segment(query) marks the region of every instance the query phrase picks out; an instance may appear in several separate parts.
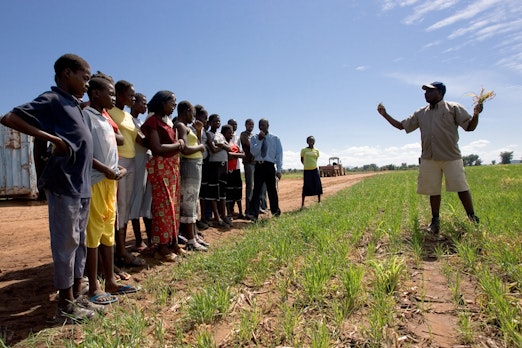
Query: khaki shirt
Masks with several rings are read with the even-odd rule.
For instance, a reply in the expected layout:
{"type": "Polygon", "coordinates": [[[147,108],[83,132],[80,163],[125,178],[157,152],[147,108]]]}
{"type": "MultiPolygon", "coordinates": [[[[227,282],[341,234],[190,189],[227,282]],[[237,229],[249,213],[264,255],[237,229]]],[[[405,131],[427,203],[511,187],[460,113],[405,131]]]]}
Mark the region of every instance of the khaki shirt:
{"type": "Polygon", "coordinates": [[[419,128],[421,133],[422,151],[421,158],[445,161],[456,160],[462,158],[458,143],[459,138],[458,127],[459,125],[466,131],[472,117],[462,105],[454,102],[449,102],[442,100],[432,108],[429,105],[416,111],[408,118],[401,122],[406,132],[409,133],[419,128]]]}

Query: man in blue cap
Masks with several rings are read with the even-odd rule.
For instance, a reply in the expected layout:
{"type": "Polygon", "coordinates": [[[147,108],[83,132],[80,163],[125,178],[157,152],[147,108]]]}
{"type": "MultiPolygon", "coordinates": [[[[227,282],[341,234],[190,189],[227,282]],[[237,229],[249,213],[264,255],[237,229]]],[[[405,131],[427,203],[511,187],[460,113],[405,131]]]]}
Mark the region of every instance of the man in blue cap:
{"type": "Polygon", "coordinates": [[[475,214],[471,195],[465,174],[463,162],[460,150],[458,146],[458,126],[467,131],[473,131],[477,127],[479,116],[483,109],[481,102],[475,106],[473,116],[469,114],[463,106],[457,103],[443,100],[447,87],[441,82],[434,82],[421,86],[425,93],[425,99],[428,105],[417,110],[409,117],[400,122],[389,115],[383,105],[379,104],[378,111],[391,125],[400,130],[404,130],[409,133],[419,128],[421,133],[422,151],[420,159],[417,193],[430,196],[430,202],[432,214],[432,220],[428,231],[437,235],[440,226],[439,217],[441,198],[442,177],[445,176],[446,192],[458,192],[459,197],[466,211],[469,220],[474,223],[478,223],[479,219],[475,214]]]}

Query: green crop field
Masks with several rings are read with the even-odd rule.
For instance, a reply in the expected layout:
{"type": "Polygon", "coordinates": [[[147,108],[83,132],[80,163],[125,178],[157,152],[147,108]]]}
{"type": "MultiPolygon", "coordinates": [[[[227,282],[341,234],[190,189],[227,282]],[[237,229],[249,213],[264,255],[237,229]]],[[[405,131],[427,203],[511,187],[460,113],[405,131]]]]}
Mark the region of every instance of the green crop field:
{"type": "Polygon", "coordinates": [[[18,346],[151,347],[325,347],[438,346],[448,342],[455,346],[484,347],[483,342],[509,347],[522,346],[522,242],[522,164],[466,167],[477,216],[482,220],[478,226],[469,223],[456,193],[442,193],[440,237],[429,236],[423,229],[430,221],[429,198],[415,194],[417,171],[391,172],[366,179],[307,209],[284,214],[279,218],[253,224],[240,235],[225,240],[208,253],[192,255],[178,264],[149,269],[140,295],[121,299],[105,316],[81,325],[45,330],[26,339],[18,346]],[[442,293],[450,294],[444,317],[432,307],[442,300],[442,293]],[[450,332],[437,332],[436,323],[448,325],[450,332]],[[437,273],[443,281],[436,284],[427,278],[437,273]],[[440,287],[440,297],[432,294],[435,286],[440,287]],[[415,329],[422,325],[427,327],[423,335],[415,329]]]}

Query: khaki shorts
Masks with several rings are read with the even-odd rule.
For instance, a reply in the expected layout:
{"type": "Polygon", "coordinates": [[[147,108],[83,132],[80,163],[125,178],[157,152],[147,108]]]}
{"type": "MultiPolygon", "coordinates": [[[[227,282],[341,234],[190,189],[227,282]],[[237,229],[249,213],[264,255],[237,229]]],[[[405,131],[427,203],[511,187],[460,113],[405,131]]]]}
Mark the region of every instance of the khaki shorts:
{"type": "Polygon", "coordinates": [[[418,184],[417,193],[420,194],[433,196],[441,194],[442,178],[444,175],[446,190],[448,192],[459,192],[468,191],[469,187],[466,178],[462,159],[450,161],[440,161],[424,159],[421,159],[419,169],[418,184]]]}

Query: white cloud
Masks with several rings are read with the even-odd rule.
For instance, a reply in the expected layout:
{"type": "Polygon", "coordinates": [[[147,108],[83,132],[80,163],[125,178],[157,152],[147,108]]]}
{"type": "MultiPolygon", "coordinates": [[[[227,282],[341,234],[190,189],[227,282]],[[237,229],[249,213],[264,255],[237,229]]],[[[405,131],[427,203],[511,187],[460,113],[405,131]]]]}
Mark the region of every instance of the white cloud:
{"type": "Polygon", "coordinates": [[[362,65],[363,66],[359,66],[354,69],[357,71],[364,71],[368,70],[368,66],[362,65]]]}
{"type": "Polygon", "coordinates": [[[453,52],[488,44],[488,50],[496,46],[498,50],[488,52],[490,57],[499,57],[496,65],[522,74],[522,58],[518,52],[522,52],[517,44],[522,43],[522,2],[518,0],[474,0],[465,2],[457,0],[438,0],[412,1],[388,0],[382,2],[382,11],[390,11],[399,8],[408,8],[411,12],[400,21],[406,25],[413,25],[430,21],[427,25],[426,31],[433,32],[444,29],[448,31],[447,40],[439,40],[427,43],[420,47],[423,51],[436,47],[440,47],[438,53],[442,55],[441,61],[450,62],[455,59],[453,52]],[[501,42],[487,42],[498,38],[502,38],[501,42]],[[503,39],[509,35],[512,39],[503,39]]]}
{"type": "Polygon", "coordinates": [[[486,140],[477,140],[479,141],[475,141],[463,146],[461,146],[461,152],[465,155],[473,154],[479,152],[480,149],[484,149],[486,147],[490,144],[490,141],[486,140]]]}
{"type": "Polygon", "coordinates": [[[427,44],[422,47],[424,49],[426,49],[437,46],[441,44],[441,41],[439,40],[437,41],[435,41],[427,44]]]}
{"type": "Polygon", "coordinates": [[[477,30],[486,26],[490,23],[488,20],[483,20],[472,23],[470,26],[464,28],[460,28],[456,30],[451,34],[447,37],[450,39],[455,39],[471,33],[477,30]]]}
{"type": "Polygon", "coordinates": [[[382,1],[382,11],[388,11],[393,9],[396,7],[403,7],[410,6],[418,2],[420,0],[386,0],[382,1]]]}
{"type": "MultiPolygon", "coordinates": [[[[318,165],[327,165],[329,157],[339,157],[343,165],[347,167],[361,167],[365,165],[374,164],[380,167],[390,164],[400,166],[403,162],[409,165],[418,163],[418,159],[421,154],[421,146],[419,142],[414,143],[408,143],[401,146],[397,146],[383,147],[378,145],[374,146],[352,146],[336,151],[321,151],[321,155],[318,161],[318,165]]],[[[496,148],[492,148],[493,143],[485,138],[468,143],[459,145],[463,156],[474,154],[478,155],[484,164],[490,164],[494,161],[500,163],[500,152],[514,151],[514,159],[520,159],[519,145],[514,144],[496,148]]],[[[294,151],[284,151],[284,169],[302,169],[302,165],[300,161],[300,154],[294,151]]]]}
{"type": "Polygon", "coordinates": [[[427,28],[428,31],[435,30],[451,25],[459,21],[472,18],[480,13],[489,9],[496,4],[506,0],[480,0],[472,3],[464,9],[458,12],[451,16],[439,21],[427,28]]]}
{"type": "Polygon", "coordinates": [[[427,1],[420,5],[414,8],[414,13],[404,19],[403,22],[404,24],[408,25],[420,22],[422,22],[424,18],[424,15],[432,13],[435,11],[440,11],[451,7],[457,4],[459,0],[442,0],[440,1],[427,1]]]}

